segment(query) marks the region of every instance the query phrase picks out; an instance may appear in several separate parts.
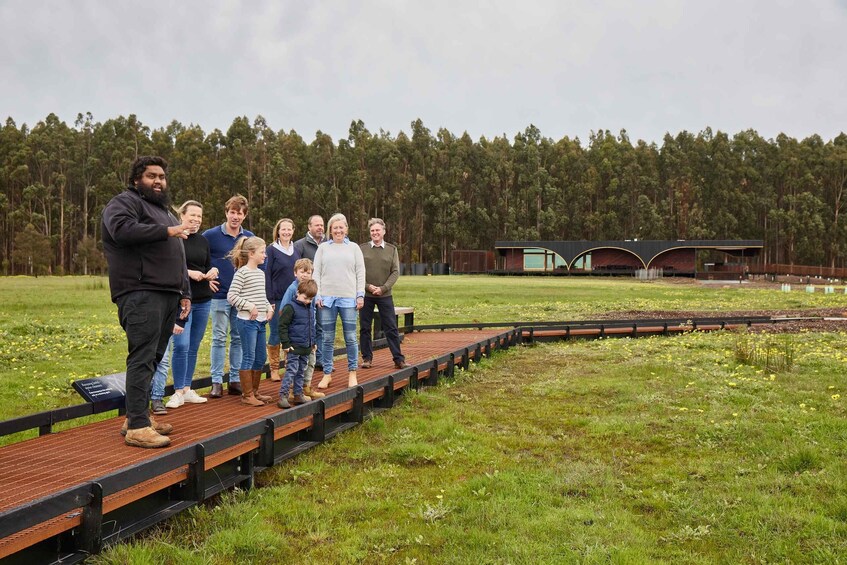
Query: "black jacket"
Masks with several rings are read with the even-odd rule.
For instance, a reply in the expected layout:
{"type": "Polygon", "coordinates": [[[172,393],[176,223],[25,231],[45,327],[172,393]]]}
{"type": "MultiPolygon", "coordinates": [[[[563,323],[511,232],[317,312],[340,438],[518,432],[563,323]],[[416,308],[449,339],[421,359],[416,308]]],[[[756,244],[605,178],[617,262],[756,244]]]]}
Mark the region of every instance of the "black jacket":
{"type": "Polygon", "coordinates": [[[127,293],[140,290],[152,290],[178,293],[185,298],[191,298],[184,248],[181,239],[167,236],[167,227],[180,224],[164,206],[145,200],[132,186],[112,198],[103,210],[102,223],[103,243],[108,265],[112,301],[127,293]]]}
{"type": "Polygon", "coordinates": [[[307,258],[314,261],[318,246],[321,242],[316,242],[307,232],[306,236],[294,242],[294,248],[299,254],[301,258],[307,258]]]}
{"type": "MultiPolygon", "coordinates": [[[[202,234],[198,233],[190,234],[187,239],[183,240],[183,244],[186,256],[186,262],[188,270],[196,270],[205,274],[212,268],[210,251],[208,242],[202,234]]],[[[199,303],[206,302],[212,299],[214,294],[209,285],[209,281],[204,279],[200,281],[190,280],[191,295],[192,303],[199,303]]]]}

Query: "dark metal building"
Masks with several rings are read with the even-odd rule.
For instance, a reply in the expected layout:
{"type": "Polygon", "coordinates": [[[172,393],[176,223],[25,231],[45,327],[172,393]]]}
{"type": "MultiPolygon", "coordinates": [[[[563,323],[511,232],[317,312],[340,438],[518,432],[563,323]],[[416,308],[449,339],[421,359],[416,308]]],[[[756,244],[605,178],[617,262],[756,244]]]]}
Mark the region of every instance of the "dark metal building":
{"type": "Polygon", "coordinates": [[[718,272],[725,270],[744,271],[749,260],[758,256],[763,247],[763,240],[621,240],[617,241],[499,241],[495,243],[496,257],[496,272],[505,273],[616,274],[629,274],[642,269],[662,269],[665,275],[678,275],[693,276],[703,270],[718,272]],[[715,256],[724,259],[707,262],[697,255],[703,252],[710,252],[708,260],[715,256]]]}

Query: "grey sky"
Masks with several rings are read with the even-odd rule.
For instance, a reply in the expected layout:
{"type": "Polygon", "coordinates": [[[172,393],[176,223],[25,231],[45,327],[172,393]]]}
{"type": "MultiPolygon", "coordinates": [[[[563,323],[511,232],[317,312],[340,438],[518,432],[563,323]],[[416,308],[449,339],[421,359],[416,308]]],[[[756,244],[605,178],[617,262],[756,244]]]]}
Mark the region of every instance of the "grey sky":
{"type": "Polygon", "coordinates": [[[847,4],[844,0],[796,1],[528,1],[475,2],[197,1],[167,2],[0,0],[0,115],[33,125],[52,111],[71,124],[79,112],[91,111],[97,121],[134,113],[151,129],[176,121],[225,130],[236,116],[264,116],[273,129],[295,130],[309,142],[319,129],[335,138],[346,137],[350,121],[361,118],[373,133],[383,129],[395,135],[419,117],[434,133],[443,126],[456,135],[466,131],[475,139],[505,134],[510,137],[534,123],[547,138],[588,137],[589,131],[627,129],[630,138],[661,142],[664,132],[699,131],[709,126],[732,134],[751,127],[767,138],[782,132],[800,139],[816,132],[827,140],[847,129],[847,33],[847,4]]]}

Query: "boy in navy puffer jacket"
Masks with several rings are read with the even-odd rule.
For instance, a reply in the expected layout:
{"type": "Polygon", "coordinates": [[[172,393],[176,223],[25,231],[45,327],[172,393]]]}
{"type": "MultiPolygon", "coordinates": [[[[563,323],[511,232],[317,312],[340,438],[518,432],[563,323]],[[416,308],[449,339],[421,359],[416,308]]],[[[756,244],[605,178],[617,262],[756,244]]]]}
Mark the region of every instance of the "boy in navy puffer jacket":
{"type": "Polygon", "coordinates": [[[296,296],[293,302],[285,304],[279,314],[279,336],[282,350],[288,352],[285,372],[281,385],[278,406],[284,409],[291,407],[288,398],[289,387],[293,386],[293,404],[299,404],[307,402],[312,399],[304,395],[303,391],[304,381],[304,374],[310,353],[314,352],[316,348],[314,311],[310,306],[312,300],[317,293],[317,283],[311,279],[299,283],[296,296]]]}

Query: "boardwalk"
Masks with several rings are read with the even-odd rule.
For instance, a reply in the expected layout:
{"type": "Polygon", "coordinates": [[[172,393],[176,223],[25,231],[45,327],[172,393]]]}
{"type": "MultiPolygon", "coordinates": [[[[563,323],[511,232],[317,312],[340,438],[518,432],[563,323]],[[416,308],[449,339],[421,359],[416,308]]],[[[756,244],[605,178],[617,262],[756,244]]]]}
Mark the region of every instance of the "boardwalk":
{"type": "MultiPolygon", "coordinates": [[[[88,552],[97,552],[104,541],[117,541],[229,487],[251,487],[254,472],[292,456],[360,422],[365,412],[393,405],[394,395],[420,382],[437,383],[438,376],[516,338],[516,330],[492,329],[488,330],[414,333],[407,336],[403,347],[410,369],[395,370],[388,349],[376,350],[373,368],[358,371],[359,388],[348,389],[345,362],[338,362],[326,397],[283,412],[273,404],[259,408],[241,405],[238,397],[226,397],[198,405],[185,405],[158,419],[174,426],[171,445],[166,449],[148,450],[126,447],[119,432],[123,417],[117,417],[0,448],[0,548],[0,558],[12,555],[29,563],[54,561],[61,558],[78,560],[88,552]],[[146,509],[139,514],[135,509],[143,502],[146,509]]],[[[276,397],[279,384],[264,379],[260,391],[276,397]]]]}

